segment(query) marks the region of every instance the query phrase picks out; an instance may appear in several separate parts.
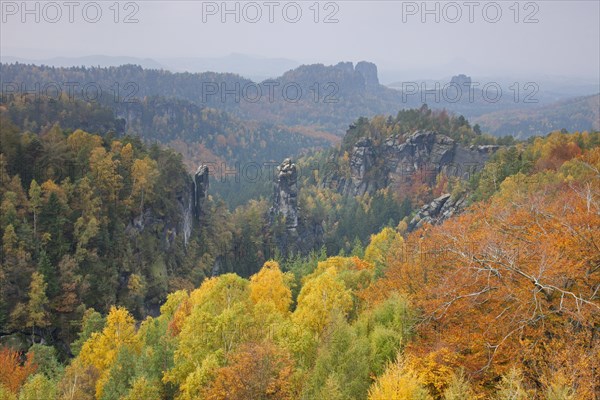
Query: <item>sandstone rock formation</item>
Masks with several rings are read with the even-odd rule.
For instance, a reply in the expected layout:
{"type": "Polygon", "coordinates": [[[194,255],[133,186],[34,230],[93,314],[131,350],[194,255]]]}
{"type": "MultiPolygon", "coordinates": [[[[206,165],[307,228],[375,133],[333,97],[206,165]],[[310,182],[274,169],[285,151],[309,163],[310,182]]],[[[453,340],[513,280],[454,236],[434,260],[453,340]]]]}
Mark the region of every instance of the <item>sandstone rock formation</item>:
{"type": "Polygon", "coordinates": [[[298,202],[298,169],[291,159],[287,158],[278,166],[274,184],[274,193],[269,214],[269,224],[274,231],[273,243],[282,254],[305,254],[321,246],[323,241],[323,229],[320,221],[308,221],[302,217],[298,202]]]}
{"type": "Polygon", "coordinates": [[[208,166],[201,164],[194,175],[193,180],[193,200],[192,202],[195,220],[199,221],[203,213],[204,202],[208,195],[209,179],[209,170],[208,166]]]}
{"type": "Polygon", "coordinates": [[[298,211],[297,198],[298,194],[297,181],[297,169],[295,164],[287,157],[277,169],[276,184],[275,182],[273,204],[270,212],[272,217],[278,216],[282,217],[288,229],[296,229],[298,225],[298,211]]]}
{"type": "Polygon", "coordinates": [[[471,77],[463,74],[458,74],[460,75],[454,76],[452,77],[450,83],[454,85],[457,85],[461,90],[466,91],[465,94],[467,94],[470,89],[472,82],[471,77]]]}

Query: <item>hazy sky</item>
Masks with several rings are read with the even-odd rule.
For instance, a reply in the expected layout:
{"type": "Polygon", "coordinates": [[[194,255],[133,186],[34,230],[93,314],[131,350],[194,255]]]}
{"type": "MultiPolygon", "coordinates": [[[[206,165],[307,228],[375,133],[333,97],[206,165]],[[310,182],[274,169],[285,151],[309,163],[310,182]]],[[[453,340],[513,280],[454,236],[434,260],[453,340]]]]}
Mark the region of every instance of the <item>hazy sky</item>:
{"type": "Polygon", "coordinates": [[[27,8],[34,11],[27,15],[19,1],[1,1],[0,49],[3,55],[37,58],[63,56],[106,55],[156,58],[221,56],[234,53],[287,58],[304,63],[371,60],[376,63],[380,70],[463,72],[482,75],[489,74],[580,77],[600,80],[600,1],[541,1],[527,2],[503,1],[493,2],[485,1],[429,2],[424,5],[432,13],[426,14],[422,2],[390,1],[297,1],[227,2],[226,7],[234,11],[230,14],[223,13],[223,2],[186,1],[78,2],[27,2],[27,8]],[[129,14],[137,22],[123,23],[129,14]],[[330,23],[323,22],[329,14],[330,23]]]}

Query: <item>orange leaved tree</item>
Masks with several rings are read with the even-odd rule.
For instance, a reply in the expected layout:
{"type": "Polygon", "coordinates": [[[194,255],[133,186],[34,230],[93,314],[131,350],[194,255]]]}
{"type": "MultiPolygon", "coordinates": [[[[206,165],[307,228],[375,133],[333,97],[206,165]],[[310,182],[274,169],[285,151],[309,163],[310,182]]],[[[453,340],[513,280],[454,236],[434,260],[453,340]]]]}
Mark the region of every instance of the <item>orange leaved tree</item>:
{"type": "Polygon", "coordinates": [[[10,391],[16,394],[27,378],[36,371],[37,367],[33,361],[33,353],[28,353],[25,361],[21,362],[20,353],[4,346],[0,351],[0,384],[10,391]]]}

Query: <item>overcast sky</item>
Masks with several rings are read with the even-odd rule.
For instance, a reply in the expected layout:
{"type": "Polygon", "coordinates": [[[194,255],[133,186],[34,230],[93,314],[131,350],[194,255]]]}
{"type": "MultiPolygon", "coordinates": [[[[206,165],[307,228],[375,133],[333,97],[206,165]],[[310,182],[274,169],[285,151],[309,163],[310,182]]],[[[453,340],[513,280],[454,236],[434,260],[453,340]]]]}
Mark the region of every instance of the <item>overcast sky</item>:
{"type": "Polygon", "coordinates": [[[375,62],[380,70],[421,71],[425,73],[460,72],[483,75],[499,74],[508,75],[562,76],[600,80],[600,1],[549,1],[519,2],[517,8],[514,1],[428,2],[426,7],[433,12],[425,15],[422,2],[384,1],[342,1],[328,2],[300,1],[296,3],[285,1],[262,2],[227,2],[227,9],[238,10],[230,14],[223,13],[222,2],[182,1],[147,1],[119,2],[117,8],[114,1],[76,2],[71,7],[60,0],[50,5],[46,2],[27,2],[31,14],[24,13],[21,1],[1,1],[0,49],[2,54],[39,59],[60,56],[111,55],[155,58],[223,56],[234,52],[269,57],[283,57],[304,63],[370,60],[375,62]],[[123,22],[129,14],[132,23],[123,22]],[[103,15],[97,17],[98,7],[103,15]]]}

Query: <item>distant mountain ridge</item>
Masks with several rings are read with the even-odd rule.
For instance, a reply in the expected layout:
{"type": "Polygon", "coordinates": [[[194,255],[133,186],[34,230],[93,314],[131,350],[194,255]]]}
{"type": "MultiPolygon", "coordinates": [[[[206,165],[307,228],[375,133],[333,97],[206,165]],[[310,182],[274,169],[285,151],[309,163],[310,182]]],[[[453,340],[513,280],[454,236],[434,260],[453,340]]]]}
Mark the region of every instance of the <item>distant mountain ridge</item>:
{"type": "MultiPolygon", "coordinates": [[[[349,125],[361,117],[370,118],[380,114],[394,115],[400,110],[420,107],[425,102],[432,109],[445,109],[473,120],[485,114],[518,109],[520,113],[538,109],[543,102],[523,102],[525,94],[535,99],[537,91],[522,92],[517,102],[507,86],[496,99],[479,81],[469,84],[471,78],[465,75],[455,76],[452,82],[469,86],[457,94],[449,94],[446,89],[431,90],[414,82],[402,91],[379,84],[377,65],[362,60],[355,65],[350,61],[328,66],[321,64],[303,65],[287,71],[277,78],[257,82],[234,73],[205,72],[201,73],[175,73],[159,69],[146,69],[136,65],[124,65],[116,67],[76,67],[64,68],[17,64],[0,64],[3,88],[6,95],[6,83],[18,86],[23,84],[28,88],[32,88],[37,84],[64,85],[68,82],[78,82],[81,87],[92,84],[101,88],[106,96],[99,101],[107,105],[155,96],[185,100],[203,107],[208,107],[228,112],[242,119],[266,122],[291,127],[301,126],[342,136],[349,125]]],[[[530,135],[516,126],[517,132],[494,129],[494,124],[483,118],[493,134],[530,135]]],[[[586,116],[576,128],[585,126],[586,116]]]]}
{"type": "Polygon", "coordinates": [[[166,69],[165,65],[151,58],[142,58],[126,56],[118,56],[96,55],[74,57],[31,58],[19,57],[4,55],[0,57],[0,62],[7,64],[17,63],[24,64],[28,64],[43,65],[51,67],[64,68],[68,68],[74,66],[79,66],[92,67],[96,66],[107,67],[113,67],[122,65],[133,64],[149,69],[166,69]]]}

